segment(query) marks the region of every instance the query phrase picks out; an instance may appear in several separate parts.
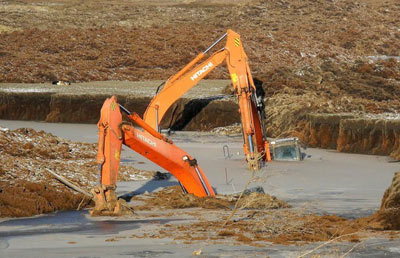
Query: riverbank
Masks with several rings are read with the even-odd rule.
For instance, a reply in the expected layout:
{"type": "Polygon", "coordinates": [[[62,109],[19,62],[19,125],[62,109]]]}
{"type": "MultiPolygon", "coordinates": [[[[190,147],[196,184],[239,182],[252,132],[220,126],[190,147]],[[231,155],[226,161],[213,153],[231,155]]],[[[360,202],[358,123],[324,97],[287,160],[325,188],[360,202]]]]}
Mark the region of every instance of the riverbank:
{"type": "MultiPolygon", "coordinates": [[[[97,123],[102,105],[105,99],[113,95],[117,96],[119,103],[128,109],[142,116],[150,101],[155,94],[157,88],[161,81],[126,82],[116,81],[101,82],[73,83],[69,85],[38,84],[0,83],[0,119],[41,121],[50,122],[79,123],[97,123]]],[[[209,130],[216,127],[226,126],[240,121],[236,103],[234,98],[221,92],[230,82],[225,80],[207,80],[202,82],[171,106],[161,123],[162,127],[177,130],[209,130]]]]}

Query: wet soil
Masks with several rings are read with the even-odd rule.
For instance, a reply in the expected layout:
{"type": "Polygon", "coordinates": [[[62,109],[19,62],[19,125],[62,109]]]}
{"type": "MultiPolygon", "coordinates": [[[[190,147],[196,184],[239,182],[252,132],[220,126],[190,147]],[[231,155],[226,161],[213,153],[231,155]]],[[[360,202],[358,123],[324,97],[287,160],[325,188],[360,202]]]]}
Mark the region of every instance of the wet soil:
{"type": "Polygon", "coordinates": [[[159,234],[154,237],[159,238],[169,237],[189,243],[200,240],[210,242],[228,241],[238,244],[244,244],[256,246],[263,246],[267,243],[281,244],[288,245],[293,244],[300,245],[312,242],[316,242],[327,241],[336,238],[340,238],[345,241],[359,242],[362,236],[366,232],[361,224],[335,216],[321,216],[313,214],[309,215],[291,211],[277,210],[276,211],[258,212],[253,211],[241,213],[235,220],[223,226],[220,219],[223,221],[224,217],[218,217],[217,220],[201,220],[196,223],[176,226],[172,225],[165,225],[160,229],[159,234]]]}
{"type": "Polygon", "coordinates": [[[89,204],[90,199],[81,194],[74,194],[68,189],[64,187],[59,188],[50,184],[31,182],[18,179],[11,184],[7,182],[1,181],[0,186],[2,190],[0,194],[0,217],[25,217],[42,214],[55,212],[57,211],[79,209],[85,207],[89,204]]]}
{"type": "MultiPolygon", "coordinates": [[[[180,212],[173,209],[183,209],[180,213],[197,218],[195,222],[163,225],[156,234],[133,235],[132,237],[172,238],[176,240],[182,240],[186,243],[191,243],[197,241],[205,241],[209,242],[228,241],[238,244],[245,244],[261,246],[268,242],[280,244],[304,244],[309,242],[324,241],[344,235],[351,234],[343,239],[358,242],[360,237],[356,234],[366,229],[366,225],[359,222],[349,220],[335,216],[321,216],[313,214],[308,214],[304,211],[288,209],[290,207],[287,203],[267,194],[253,192],[245,195],[238,202],[236,216],[229,218],[230,211],[238,200],[238,195],[219,195],[215,197],[197,198],[193,196],[182,194],[182,190],[178,186],[169,187],[151,195],[134,197],[132,201],[142,203],[135,206],[139,213],[143,211],[168,210],[171,215],[180,212]],[[187,208],[197,208],[189,210],[187,208]]],[[[155,216],[164,216],[164,214],[154,215],[155,216]]]]}

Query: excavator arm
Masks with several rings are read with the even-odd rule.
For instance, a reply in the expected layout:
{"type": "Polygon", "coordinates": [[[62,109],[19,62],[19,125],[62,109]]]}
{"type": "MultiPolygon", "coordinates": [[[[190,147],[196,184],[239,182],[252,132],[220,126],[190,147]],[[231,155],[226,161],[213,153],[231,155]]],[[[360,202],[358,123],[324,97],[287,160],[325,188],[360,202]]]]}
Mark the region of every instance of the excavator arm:
{"type": "Polygon", "coordinates": [[[241,119],[244,144],[243,149],[250,169],[258,169],[263,166],[265,162],[270,160],[269,144],[266,138],[264,126],[264,106],[257,97],[256,90],[250,70],[245,52],[239,34],[229,29],[227,32],[202,53],[201,53],[176,74],[169,78],[157,95],[153,98],[145,112],[143,118],[145,122],[156,130],[160,131],[159,124],[170,106],[184,94],[193,87],[216,67],[225,61],[229,71],[234,91],[237,97],[241,119]],[[196,64],[205,57],[206,53],[224,38],[228,38],[224,48],[216,52],[204,61],[197,65],[196,64]]]}
{"type": "MultiPolygon", "coordinates": [[[[176,78],[176,76],[170,78],[159,93],[152,99],[143,116],[144,121],[155,129],[160,130],[159,125],[162,119],[169,108],[174,103],[182,96],[193,87],[210,72],[216,67],[220,64],[225,61],[226,55],[228,54],[226,50],[221,50],[214,54],[206,60],[200,64],[195,67],[191,72],[188,72],[180,77],[176,78]]],[[[204,56],[203,54],[198,56],[204,56]]],[[[197,60],[198,58],[193,59],[197,60]]]]}
{"type": "Polygon", "coordinates": [[[101,110],[101,116],[98,125],[99,130],[98,153],[97,160],[101,168],[101,184],[91,191],[94,196],[95,206],[91,211],[91,215],[121,215],[129,211],[124,201],[117,199],[115,192],[120,161],[121,148],[123,144],[130,148],[161,167],[167,170],[178,179],[184,191],[200,197],[207,196],[214,196],[215,194],[206,177],[194,158],[175,145],[172,141],[149,126],[135,113],[131,113],[123,107],[118,104],[115,95],[105,101],[101,110]],[[130,123],[123,122],[122,119],[121,109],[126,113],[131,122],[140,127],[135,127],[130,123]]]}

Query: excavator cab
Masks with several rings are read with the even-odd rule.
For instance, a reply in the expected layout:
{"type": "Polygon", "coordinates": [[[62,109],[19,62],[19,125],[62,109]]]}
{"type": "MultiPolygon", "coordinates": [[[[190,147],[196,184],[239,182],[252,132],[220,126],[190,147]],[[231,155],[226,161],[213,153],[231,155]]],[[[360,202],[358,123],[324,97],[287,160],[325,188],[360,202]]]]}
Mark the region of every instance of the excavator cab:
{"type": "Polygon", "coordinates": [[[290,137],[292,138],[287,138],[279,139],[272,141],[270,141],[270,146],[271,156],[272,160],[279,161],[300,161],[304,159],[305,152],[304,154],[301,150],[301,144],[298,138],[296,137],[290,137]]]}

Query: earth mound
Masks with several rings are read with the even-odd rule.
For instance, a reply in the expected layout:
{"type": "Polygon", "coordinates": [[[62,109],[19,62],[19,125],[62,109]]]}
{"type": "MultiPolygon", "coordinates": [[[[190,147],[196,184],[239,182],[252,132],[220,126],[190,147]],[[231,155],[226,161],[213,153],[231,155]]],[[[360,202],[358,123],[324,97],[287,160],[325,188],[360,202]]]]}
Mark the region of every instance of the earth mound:
{"type": "Polygon", "coordinates": [[[193,208],[195,207],[207,209],[222,209],[227,210],[232,209],[238,201],[237,207],[243,209],[243,208],[252,209],[271,209],[286,208],[291,207],[284,201],[280,200],[275,197],[265,193],[259,193],[255,192],[243,195],[239,200],[239,195],[217,195],[214,197],[197,197],[191,194],[184,194],[182,190],[179,186],[174,186],[170,187],[167,187],[157,192],[146,195],[139,195],[132,198],[133,201],[140,201],[145,203],[142,205],[135,206],[135,210],[150,210],[155,207],[171,209],[193,208]]]}
{"type": "Polygon", "coordinates": [[[0,217],[24,217],[64,210],[70,210],[83,208],[89,204],[90,199],[82,194],[75,194],[65,187],[57,187],[50,184],[31,182],[23,180],[18,180],[11,185],[6,182],[0,182],[0,217]]]}
{"type": "MultiPolygon", "coordinates": [[[[29,216],[61,210],[67,210],[85,207],[89,202],[89,198],[75,192],[54,178],[48,171],[56,173],[87,192],[96,185],[98,174],[97,164],[95,160],[96,154],[96,144],[74,142],[63,139],[42,131],[38,132],[32,129],[26,128],[11,130],[0,127],[0,172],[0,217],[12,217],[29,216]]],[[[132,168],[134,167],[121,166],[119,180],[151,179],[157,173],[152,171],[143,171],[132,168]]]]}
{"type": "Polygon", "coordinates": [[[382,225],[383,229],[390,230],[400,230],[400,172],[396,172],[389,187],[385,192],[383,196],[380,209],[375,215],[375,219],[382,225]]]}

